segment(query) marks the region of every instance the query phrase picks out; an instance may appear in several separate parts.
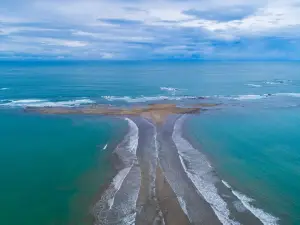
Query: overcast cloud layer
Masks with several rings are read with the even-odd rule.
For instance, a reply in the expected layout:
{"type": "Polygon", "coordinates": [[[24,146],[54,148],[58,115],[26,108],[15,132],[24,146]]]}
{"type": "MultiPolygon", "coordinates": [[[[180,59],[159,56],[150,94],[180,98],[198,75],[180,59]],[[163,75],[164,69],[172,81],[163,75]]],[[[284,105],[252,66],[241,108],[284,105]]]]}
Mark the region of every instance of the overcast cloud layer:
{"type": "Polygon", "coordinates": [[[80,59],[191,59],[300,59],[300,0],[185,0],[79,0],[0,0],[0,58],[33,58],[80,59]]]}

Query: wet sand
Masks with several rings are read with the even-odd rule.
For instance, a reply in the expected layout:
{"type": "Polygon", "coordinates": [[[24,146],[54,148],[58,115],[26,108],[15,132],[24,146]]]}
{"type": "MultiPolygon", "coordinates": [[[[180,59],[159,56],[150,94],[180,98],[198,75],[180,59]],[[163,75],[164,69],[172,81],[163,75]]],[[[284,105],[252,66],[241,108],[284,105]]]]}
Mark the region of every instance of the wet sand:
{"type": "Polygon", "coordinates": [[[162,171],[160,167],[157,167],[156,177],[157,198],[158,196],[159,205],[161,209],[165,223],[165,224],[180,225],[187,225],[191,224],[187,216],[183,211],[178,201],[178,199],[167,180],[162,171]]]}

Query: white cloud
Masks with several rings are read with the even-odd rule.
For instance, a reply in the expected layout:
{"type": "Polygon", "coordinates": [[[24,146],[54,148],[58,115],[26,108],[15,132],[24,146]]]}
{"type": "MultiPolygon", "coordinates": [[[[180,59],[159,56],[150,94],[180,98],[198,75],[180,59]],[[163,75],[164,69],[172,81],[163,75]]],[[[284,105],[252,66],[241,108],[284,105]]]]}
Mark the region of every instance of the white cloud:
{"type": "MultiPolygon", "coordinates": [[[[206,1],[188,0],[184,1],[172,0],[135,1],[107,0],[62,0],[24,0],[17,4],[1,1],[0,6],[0,52],[12,52],[27,53],[31,50],[35,53],[46,54],[57,54],[77,57],[81,53],[87,57],[111,58],[130,57],[139,58],[159,54],[168,56],[174,54],[196,54],[214,57],[218,52],[223,51],[224,46],[214,46],[209,42],[224,42],[228,43],[248,39],[258,39],[267,37],[286,38],[300,38],[300,0],[236,0],[224,1],[216,0],[206,1]]],[[[288,41],[290,45],[298,45],[297,42],[288,41]]],[[[267,45],[259,45],[263,48],[267,48],[267,45]]],[[[285,51],[284,48],[275,51],[285,51]]],[[[226,54],[230,55],[227,50],[226,54]]]]}

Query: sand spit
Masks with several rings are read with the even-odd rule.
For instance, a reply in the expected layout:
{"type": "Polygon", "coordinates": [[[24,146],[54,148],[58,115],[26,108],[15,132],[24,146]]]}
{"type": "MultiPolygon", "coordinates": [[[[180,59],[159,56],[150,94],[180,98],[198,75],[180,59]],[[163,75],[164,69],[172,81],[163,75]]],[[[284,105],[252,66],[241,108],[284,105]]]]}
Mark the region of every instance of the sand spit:
{"type": "Polygon", "coordinates": [[[188,107],[180,107],[174,104],[150,104],[145,106],[125,108],[120,108],[108,106],[102,106],[94,105],[90,107],[75,108],[59,107],[29,107],[25,108],[25,112],[35,112],[43,114],[76,114],[103,115],[126,116],[141,116],[145,118],[149,119],[153,121],[157,124],[161,124],[171,114],[192,114],[199,113],[202,108],[209,107],[218,106],[215,104],[208,104],[202,103],[204,104],[199,104],[188,107]]]}
{"type": "Polygon", "coordinates": [[[94,225],[127,225],[131,224],[142,225],[188,225],[193,224],[197,225],[204,224],[216,225],[220,223],[214,215],[210,207],[196,191],[191,182],[181,184],[185,180],[169,180],[170,168],[160,165],[163,161],[159,156],[163,155],[168,158],[168,164],[172,170],[172,174],[184,174],[183,168],[176,162],[177,154],[174,148],[167,148],[174,145],[170,135],[172,134],[173,126],[168,127],[168,119],[171,114],[196,114],[208,107],[217,106],[214,104],[199,104],[186,107],[180,107],[174,104],[150,104],[152,105],[129,107],[131,108],[120,108],[108,106],[97,106],[77,108],[47,107],[31,107],[24,109],[27,112],[46,114],[70,114],[124,116],[128,122],[129,127],[129,131],[122,142],[115,148],[114,154],[119,159],[114,163],[117,171],[114,178],[110,182],[93,208],[94,225]],[[182,191],[186,193],[182,195],[178,194],[177,186],[184,187],[182,191]],[[191,207],[198,216],[194,216],[190,217],[191,207]],[[196,196],[199,201],[193,201],[188,197],[196,196]],[[162,133],[163,127],[167,126],[169,130],[165,133],[162,133]],[[195,203],[195,205],[186,205],[186,203],[195,203]],[[170,145],[163,144],[162,140],[170,145]],[[189,193],[191,190],[193,194],[189,193]]]}

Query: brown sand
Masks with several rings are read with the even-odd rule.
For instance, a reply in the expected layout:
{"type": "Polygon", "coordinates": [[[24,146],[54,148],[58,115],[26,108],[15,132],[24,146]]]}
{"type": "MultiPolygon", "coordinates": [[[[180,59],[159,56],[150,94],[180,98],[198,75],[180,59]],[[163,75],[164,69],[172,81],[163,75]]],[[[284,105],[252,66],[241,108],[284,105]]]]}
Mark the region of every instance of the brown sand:
{"type": "Polygon", "coordinates": [[[179,107],[174,104],[152,104],[147,106],[142,107],[124,108],[115,108],[108,106],[96,106],[80,108],[74,108],[52,107],[29,107],[25,109],[25,112],[37,112],[43,114],[82,114],[99,115],[132,116],[142,116],[149,119],[153,120],[155,123],[160,124],[166,119],[168,115],[173,114],[192,114],[200,112],[200,106],[194,106],[189,108],[185,108],[179,107]]]}
{"type": "Polygon", "coordinates": [[[175,193],[174,192],[165,177],[160,167],[158,165],[156,175],[156,191],[160,208],[163,214],[164,220],[166,225],[187,225],[191,224],[189,220],[181,208],[175,193]]]}

